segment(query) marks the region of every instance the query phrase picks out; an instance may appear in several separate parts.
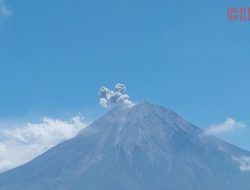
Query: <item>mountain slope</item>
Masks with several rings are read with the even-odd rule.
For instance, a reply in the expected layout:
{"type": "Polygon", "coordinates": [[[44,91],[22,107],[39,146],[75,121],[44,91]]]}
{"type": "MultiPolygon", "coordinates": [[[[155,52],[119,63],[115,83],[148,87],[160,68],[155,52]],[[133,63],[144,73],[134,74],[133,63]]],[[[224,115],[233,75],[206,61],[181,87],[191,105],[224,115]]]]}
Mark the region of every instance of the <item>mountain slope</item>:
{"type": "Polygon", "coordinates": [[[162,107],[152,105],[144,102],[138,104],[131,108],[120,106],[116,107],[104,116],[79,133],[75,138],[60,144],[32,161],[22,166],[4,173],[0,175],[0,189],[9,190],[94,190],[103,190],[107,189],[112,190],[167,190],[201,190],[234,190],[238,189],[245,190],[250,190],[250,172],[242,172],[239,168],[239,164],[232,157],[250,156],[249,152],[245,151],[211,136],[204,136],[202,130],[183,119],[175,113],[162,107]]]}

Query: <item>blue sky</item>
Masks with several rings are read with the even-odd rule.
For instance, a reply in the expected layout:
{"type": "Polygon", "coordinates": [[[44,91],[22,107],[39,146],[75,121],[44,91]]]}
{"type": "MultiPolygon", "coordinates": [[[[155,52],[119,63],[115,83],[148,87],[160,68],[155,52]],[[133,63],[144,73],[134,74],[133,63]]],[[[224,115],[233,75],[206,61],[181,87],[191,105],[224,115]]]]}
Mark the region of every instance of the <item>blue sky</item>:
{"type": "Polygon", "coordinates": [[[207,1],[189,0],[191,1],[178,0],[174,1],[164,0],[149,1],[145,0],[129,0],[125,1],[115,0],[98,1],[94,0],[77,0],[73,1],[65,0],[19,1],[9,0],[1,1],[9,11],[9,15],[0,15],[0,118],[28,118],[35,115],[46,115],[54,117],[65,117],[81,112],[90,117],[95,117],[95,113],[103,113],[99,106],[97,94],[99,88],[104,85],[112,87],[118,82],[125,83],[132,100],[137,101],[145,100],[171,108],[188,120],[203,128],[225,122],[227,118],[232,118],[238,122],[242,122],[247,126],[236,133],[227,134],[224,138],[235,144],[250,150],[249,130],[250,122],[250,55],[250,22],[231,22],[227,20],[227,8],[231,6],[243,6],[250,7],[250,1],[215,0],[207,1]]]}

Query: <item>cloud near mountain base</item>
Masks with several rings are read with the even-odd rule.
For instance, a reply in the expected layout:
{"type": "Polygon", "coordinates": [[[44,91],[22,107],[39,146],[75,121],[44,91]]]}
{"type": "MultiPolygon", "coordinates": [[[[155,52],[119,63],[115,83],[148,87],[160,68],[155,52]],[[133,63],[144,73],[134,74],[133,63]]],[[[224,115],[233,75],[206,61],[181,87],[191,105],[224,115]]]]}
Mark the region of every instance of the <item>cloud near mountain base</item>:
{"type": "Polygon", "coordinates": [[[212,125],[207,128],[204,133],[206,135],[215,135],[215,136],[228,133],[233,132],[237,130],[246,128],[246,124],[242,123],[244,122],[239,122],[231,118],[228,118],[225,122],[220,124],[212,125]]]}
{"type": "Polygon", "coordinates": [[[31,160],[56,145],[63,141],[74,137],[79,131],[87,126],[82,120],[81,116],[79,115],[68,121],[65,121],[57,119],[53,119],[45,117],[41,123],[28,123],[24,124],[24,126],[12,129],[11,128],[5,129],[0,130],[0,138],[1,136],[0,145],[0,172],[2,172],[14,168],[27,162],[31,160]]]}

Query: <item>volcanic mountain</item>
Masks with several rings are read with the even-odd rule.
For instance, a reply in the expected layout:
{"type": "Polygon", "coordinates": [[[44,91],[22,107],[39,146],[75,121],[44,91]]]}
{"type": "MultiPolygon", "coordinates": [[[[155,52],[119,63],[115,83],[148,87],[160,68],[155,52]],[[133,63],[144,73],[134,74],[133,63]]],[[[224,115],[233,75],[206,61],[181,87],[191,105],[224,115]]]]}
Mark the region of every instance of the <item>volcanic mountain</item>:
{"type": "Polygon", "coordinates": [[[225,142],[213,136],[204,135],[204,131],[188,122],[172,111],[162,107],[143,102],[139,103],[132,107],[128,107],[120,105],[114,108],[105,115],[84,129],[74,138],[64,142],[56,146],[30,162],[22,166],[0,174],[0,189],[3,190],[202,190],[250,190],[250,171],[246,171],[242,170],[242,164],[239,159],[245,157],[250,157],[250,152],[243,150],[225,142]]]}

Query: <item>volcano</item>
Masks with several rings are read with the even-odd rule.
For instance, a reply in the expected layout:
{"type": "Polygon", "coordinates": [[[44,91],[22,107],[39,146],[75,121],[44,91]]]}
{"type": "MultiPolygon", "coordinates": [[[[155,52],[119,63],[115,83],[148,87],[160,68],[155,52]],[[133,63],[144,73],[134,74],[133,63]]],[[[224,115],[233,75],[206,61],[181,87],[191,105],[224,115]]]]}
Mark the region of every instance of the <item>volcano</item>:
{"type": "Polygon", "coordinates": [[[75,137],[56,146],[30,162],[22,166],[0,174],[0,189],[3,190],[202,190],[250,190],[250,171],[242,170],[242,164],[239,160],[244,157],[250,157],[250,152],[247,151],[225,142],[213,136],[204,135],[204,131],[200,128],[188,122],[172,111],[163,107],[150,104],[150,103],[143,102],[130,107],[120,105],[114,108],[105,115],[84,129],[75,137]]]}

